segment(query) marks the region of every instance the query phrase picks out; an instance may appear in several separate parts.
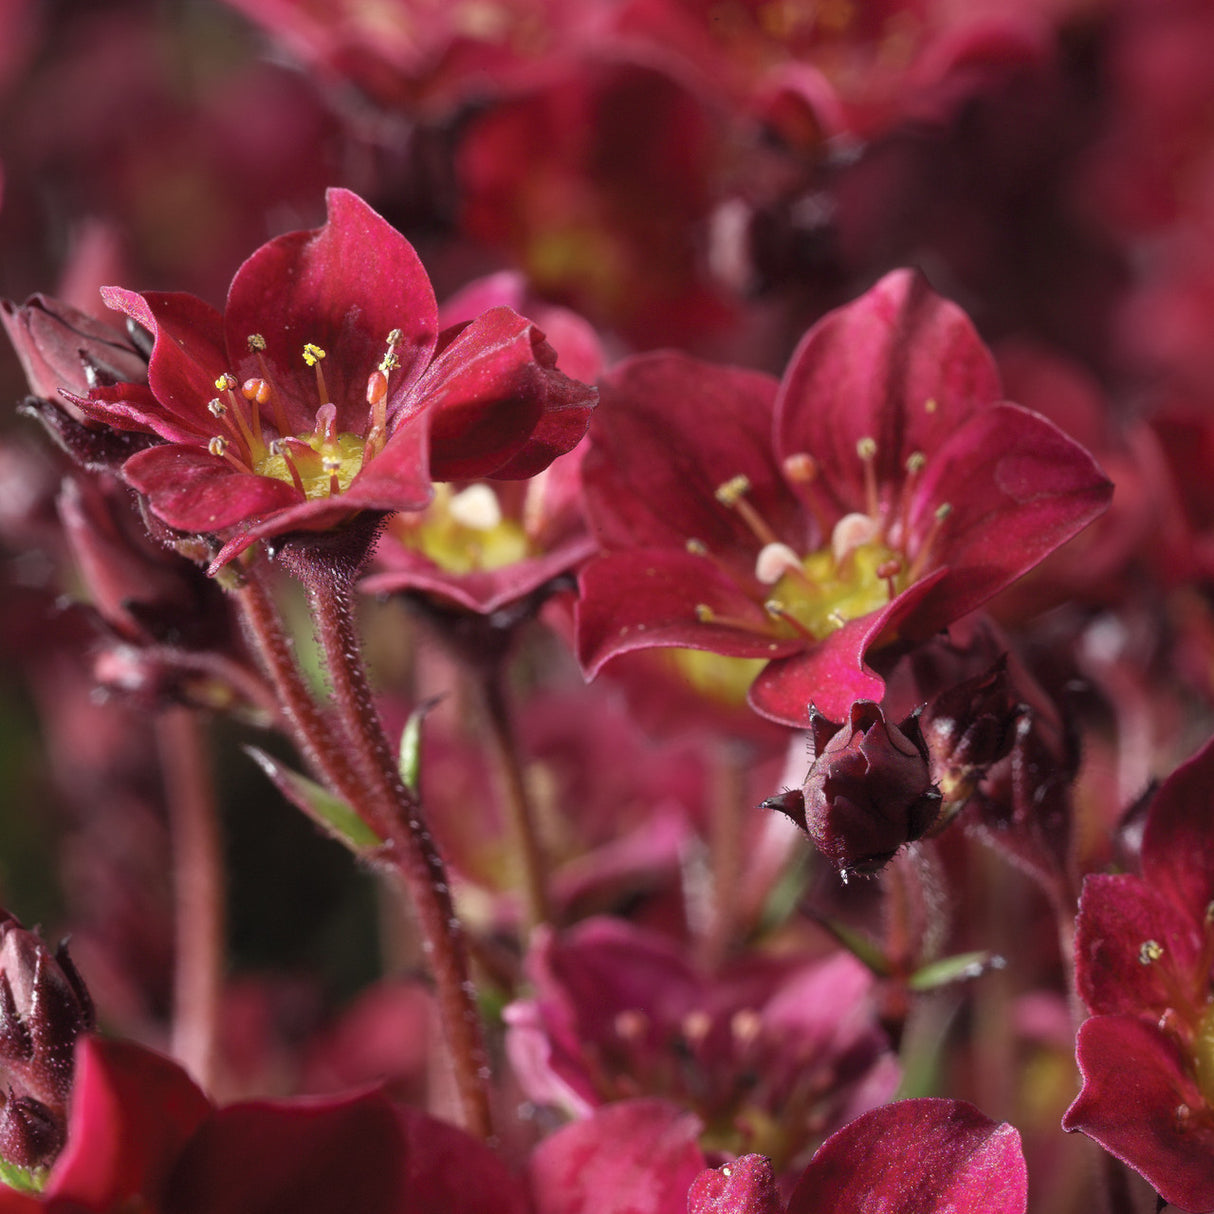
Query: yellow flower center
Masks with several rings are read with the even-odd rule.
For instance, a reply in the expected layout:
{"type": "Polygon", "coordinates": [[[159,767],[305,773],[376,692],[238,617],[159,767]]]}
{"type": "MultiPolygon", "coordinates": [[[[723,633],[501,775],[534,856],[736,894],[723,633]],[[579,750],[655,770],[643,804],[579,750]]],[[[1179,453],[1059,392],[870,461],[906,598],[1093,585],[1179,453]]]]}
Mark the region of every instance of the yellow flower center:
{"type": "Polygon", "coordinates": [[[498,569],[519,562],[532,554],[531,543],[522,525],[514,519],[503,515],[497,496],[488,484],[476,483],[456,492],[450,484],[436,484],[434,500],[420,515],[398,516],[391,526],[397,537],[407,546],[421,553],[444,571],[458,575],[498,569]]]}

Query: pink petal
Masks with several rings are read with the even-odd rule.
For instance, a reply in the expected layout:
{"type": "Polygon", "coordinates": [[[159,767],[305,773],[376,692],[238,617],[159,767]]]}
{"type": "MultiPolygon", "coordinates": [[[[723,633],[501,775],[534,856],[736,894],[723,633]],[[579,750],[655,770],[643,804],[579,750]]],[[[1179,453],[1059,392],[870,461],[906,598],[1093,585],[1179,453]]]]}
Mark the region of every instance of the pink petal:
{"type": "Polygon", "coordinates": [[[1063,1129],[1082,1132],[1146,1178],[1168,1202],[1186,1211],[1214,1211],[1214,1117],[1188,1072],[1187,1062],[1174,1040],[1153,1025],[1128,1016],[1097,1016],[1086,1021],[1078,1032],[1076,1058],[1084,1080],[1082,1090],[1063,1118],[1063,1129]]]}
{"type": "Polygon", "coordinates": [[[783,1214],[784,1208],[776,1189],[770,1161],[761,1155],[749,1154],[718,1168],[705,1170],[694,1181],[687,1198],[687,1214],[783,1214]]]}
{"type": "Polygon", "coordinates": [[[692,1115],[656,1098],[621,1101],[597,1110],[593,1116],[565,1127],[543,1141],[530,1158],[530,1175],[536,1214],[686,1214],[688,1189],[704,1166],[704,1157],[697,1144],[699,1121],[692,1115]]]}
{"type": "Polygon", "coordinates": [[[1018,1133],[1008,1123],[997,1124],[966,1103],[947,1099],[924,1098],[896,1102],[868,1112],[833,1134],[818,1151],[791,1196],[787,1214],[850,1214],[864,1210],[880,1210],[885,1214],[1023,1214],[1026,1204],[1027,1176],[1018,1133]]]}
{"type": "Polygon", "coordinates": [[[1177,904],[1199,918],[1214,897],[1214,851],[1209,842],[1210,818],[1210,791],[1214,784],[1214,742],[1209,742],[1194,756],[1177,768],[1161,786],[1150,807],[1143,839],[1142,860],[1144,878],[1157,889],[1168,892],[1177,904]]]}

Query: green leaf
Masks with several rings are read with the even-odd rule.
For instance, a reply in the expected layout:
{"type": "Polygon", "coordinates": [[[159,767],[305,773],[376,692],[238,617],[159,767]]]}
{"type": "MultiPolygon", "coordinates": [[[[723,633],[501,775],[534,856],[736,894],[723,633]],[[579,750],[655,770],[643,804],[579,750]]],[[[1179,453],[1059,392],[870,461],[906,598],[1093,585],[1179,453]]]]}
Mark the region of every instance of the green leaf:
{"type": "Polygon", "coordinates": [[[361,853],[380,847],[383,841],[346,801],[336,796],[312,780],[286,767],[276,759],[256,747],[246,746],[245,750],[289,801],[302,811],[327,833],[354,851],[361,853]]]}
{"type": "Polygon", "coordinates": [[[851,928],[839,921],[810,912],[812,918],[829,933],[848,951],[879,977],[888,977],[892,972],[892,967],[878,944],[866,935],[851,928]]]}
{"type": "Polygon", "coordinates": [[[403,731],[399,751],[399,769],[401,777],[407,789],[416,796],[419,791],[421,759],[421,740],[422,724],[426,716],[436,707],[443,697],[436,696],[423,703],[410,714],[403,731]]]}
{"type": "Polygon", "coordinates": [[[931,990],[954,983],[974,979],[991,969],[1003,968],[1006,963],[1002,957],[984,950],[955,955],[928,963],[912,974],[907,983],[909,989],[920,992],[931,990]]]}

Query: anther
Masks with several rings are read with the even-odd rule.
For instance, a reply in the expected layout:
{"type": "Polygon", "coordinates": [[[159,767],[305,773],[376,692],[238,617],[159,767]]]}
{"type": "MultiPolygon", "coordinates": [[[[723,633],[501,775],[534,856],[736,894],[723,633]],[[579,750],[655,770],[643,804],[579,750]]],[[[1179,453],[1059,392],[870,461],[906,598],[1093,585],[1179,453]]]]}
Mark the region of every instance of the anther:
{"type": "Polygon", "coordinates": [[[217,418],[221,418],[227,414],[227,407],[217,396],[209,402],[207,407],[209,412],[217,418]]]}
{"type": "Polygon", "coordinates": [[[270,386],[266,380],[259,378],[250,378],[245,381],[241,388],[242,394],[246,399],[258,405],[264,405],[270,402],[271,395],[270,386]]]}
{"type": "Polygon", "coordinates": [[[1140,964],[1146,966],[1160,960],[1164,954],[1164,948],[1155,940],[1147,940],[1140,945],[1139,956],[1140,964]]]}
{"type": "Polygon", "coordinates": [[[752,1009],[743,1009],[734,1013],[730,1021],[730,1028],[731,1034],[737,1044],[744,1047],[752,1044],[760,1035],[762,1028],[762,1021],[758,1012],[752,1009]]]}
{"type": "Polygon", "coordinates": [[[208,443],[208,450],[210,454],[221,457],[225,455],[228,447],[228,440],[220,436],[213,436],[208,443]]]}
{"type": "Polygon", "coordinates": [[[246,340],[249,351],[255,353],[263,353],[266,349],[266,342],[264,336],[258,333],[248,334],[246,340]]]}
{"type": "Polygon", "coordinates": [[[319,398],[322,406],[330,402],[320,362],[326,357],[326,352],[320,347],[312,343],[306,343],[303,348],[302,357],[308,366],[315,368],[319,398]]]}
{"type": "Polygon", "coordinates": [[[817,479],[819,472],[818,462],[809,453],[801,452],[786,456],[782,462],[782,469],[789,482],[796,484],[809,484],[817,479]]]}
{"type": "Polygon", "coordinates": [[[390,372],[399,366],[399,359],[395,348],[403,338],[402,330],[395,328],[387,335],[387,350],[378,368],[379,372],[386,377],[390,372]]]}
{"type": "Polygon", "coordinates": [[[810,642],[815,642],[819,639],[799,620],[792,614],[781,600],[770,598],[764,604],[764,609],[769,616],[786,624],[798,635],[810,642]]]}
{"type": "Polygon", "coordinates": [[[925,412],[929,414],[934,414],[938,408],[938,403],[935,398],[929,398],[925,401],[924,406],[925,412]]]}
{"type": "Polygon", "coordinates": [[[689,538],[685,544],[685,550],[690,554],[696,556],[704,557],[708,556],[708,549],[706,544],[701,540],[694,538],[689,538]]]}
{"type": "Polygon", "coordinates": [[[723,505],[736,511],[757,538],[764,544],[779,543],[779,538],[746,498],[752,487],[749,478],[743,474],[739,474],[720,484],[714,492],[717,501],[723,505]]]}
{"type": "Polygon", "coordinates": [[[695,607],[695,614],[698,622],[703,623],[710,623],[714,622],[716,618],[716,614],[709,605],[702,603],[698,603],[695,607]]]}

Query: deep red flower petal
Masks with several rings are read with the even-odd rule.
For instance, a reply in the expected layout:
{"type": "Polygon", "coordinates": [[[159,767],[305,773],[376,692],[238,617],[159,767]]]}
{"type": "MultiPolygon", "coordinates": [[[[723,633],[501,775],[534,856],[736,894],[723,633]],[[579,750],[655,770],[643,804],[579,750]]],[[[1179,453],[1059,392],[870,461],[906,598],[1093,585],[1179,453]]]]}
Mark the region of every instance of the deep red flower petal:
{"type": "Polygon", "coordinates": [[[817,1152],[791,1196],[787,1214],[852,1214],[857,1211],[879,1209],[885,1214],[1024,1214],[1028,1181],[1018,1132],[1008,1124],[997,1124],[963,1101],[924,1098],[894,1102],[866,1113],[832,1135],[817,1152]]]}
{"type": "Polygon", "coordinates": [[[142,294],[116,287],[105,287],[101,293],[107,305],[128,315],[153,333],[155,343],[148,370],[148,383],[159,405],[192,433],[217,433],[216,425],[206,406],[217,394],[214,380],[229,368],[223,337],[223,318],[215,308],[186,293],[147,292],[142,294]]]}
{"type": "Polygon", "coordinates": [[[395,1110],[381,1091],[351,1097],[237,1104],[221,1109],[202,1125],[187,1145],[167,1183],[163,1209],[168,1214],[258,1214],[271,1210],[305,1214],[327,1214],[344,1209],[364,1214],[396,1214],[407,1207],[404,1141],[395,1110]]]}
{"type": "Polygon", "coordinates": [[[337,406],[337,430],[363,434],[367,427],[366,381],[386,355],[388,334],[398,328],[403,336],[395,348],[400,366],[389,375],[388,416],[392,416],[425,368],[437,343],[437,306],[429,279],[412,245],[358,196],[342,188],[327,191],[328,222],[317,230],[288,233],[260,247],[239,268],[230,287],[222,328],[239,379],[260,374],[259,365],[248,349],[248,336],[259,333],[266,341],[264,356],[283,398],[293,433],[307,432],[319,403],[314,370],[301,358],[304,345],[311,343],[327,351],[322,368],[331,401],[337,406]]]}
{"type": "Polygon", "coordinates": [[[976,413],[929,456],[910,522],[911,533],[923,537],[935,526],[934,512],[944,504],[951,508],[936,537],[928,567],[948,565],[949,574],[933,595],[901,622],[905,635],[923,639],[981,605],[1104,512],[1114,487],[1089,454],[1049,421],[1015,405],[1000,404],[976,413]]]}
{"type": "Polygon", "coordinates": [[[1172,990],[1177,981],[1187,988],[1202,951],[1199,908],[1177,908],[1168,886],[1152,886],[1136,876],[1095,874],[1085,878],[1076,925],[1075,946],[1076,984],[1089,1011],[1095,1014],[1127,1013],[1158,1017],[1173,1003],[1172,990]],[[1162,948],[1162,956],[1144,963],[1142,946],[1151,940],[1162,948]]]}
{"type": "Polygon", "coordinates": [[[907,269],[890,273],[856,301],[826,316],[808,332],[792,357],[775,406],[775,448],[778,459],[802,452],[811,455],[821,468],[825,487],[833,491],[841,513],[866,509],[864,467],[855,447],[862,437],[876,441],[875,471],[879,485],[898,485],[904,480],[906,460],[915,451],[927,455],[930,467],[934,451],[979,408],[1000,398],[998,378],[992,357],[961,308],[935,294],[921,275],[907,269]]]}
{"type": "Polygon", "coordinates": [[[870,646],[885,633],[898,631],[901,619],[913,611],[920,602],[931,597],[945,573],[940,569],[912,585],[883,610],[853,619],[818,643],[770,663],[753,682],[749,695],[750,706],[769,719],[803,728],[807,725],[807,710],[811,704],[828,717],[838,720],[845,718],[854,700],[880,700],[884,694],[884,681],[865,663],[870,646]]]}
{"type": "Polygon", "coordinates": [[[67,1143],[49,1178],[44,1196],[72,1200],[92,1210],[117,1210],[137,1196],[158,1193],[188,1140],[211,1113],[211,1104],[179,1065],[151,1051],[127,1042],[84,1038],[78,1047],[67,1143]]]}
{"type": "Polygon", "coordinates": [[[1155,1026],[1130,1016],[1095,1016],[1079,1027],[1076,1055],[1084,1086],[1062,1120],[1063,1129],[1084,1133],[1146,1178],[1169,1203],[1188,1211],[1214,1211],[1214,1114],[1188,1074],[1183,1055],[1174,1040],[1155,1026]]]}
{"type": "Polygon", "coordinates": [[[162,409],[149,388],[143,384],[123,384],[94,388],[86,397],[67,392],[63,395],[76,406],[85,418],[120,431],[132,431],[157,435],[169,442],[196,444],[205,444],[214,432],[214,426],[207,426],[199,419],[183,419],[162,409]]]}
{"type": "Polygon", "coordinates": [[[1174,771],[1159,789],[1150,807],[1142,845],[1143,876],[1153,887],[1170,895],[1178,907],[1184,908],[1197,920],[1203,915],[1207,906],[1214,898],[1214,850],[1209,839],[1211,791],[1214,786],[1214,744],[1213,740],[1174,771]]]}
{"type": "Polygon", "coordinates": [[[686,1214],[687,1192],[706,1162],[696,1142],[700,1127],[698,1118],[661,1100],[640,1098],[605,1106],[586,1119],[567,1125],[542,1142],[530,1158],[530,1174],[536,1214],[686,1214]]]}
{"type": "Polygon", "coordinates": [[[676,549],[643,548],[606,554],[590,561],[579,576],[580,595],[576,608],[577,652],[584,669],[592,676],[611,658],[633,650],[663,645],[702,649],[733,657],[776,658],[803,648],[802,639],[780,637],[764,609],[740,592],[735,582],[707,558],[676,549]],[[753,630],[724,623],[700,622],[696,608],[705,606],[721,618],[753,625],[753,630]]]}
{"type": "Polygon", "coordinates": [[[299,494],[292,485],[277,479],[238,472],[221,458],[194,447],[163,445],[138,452],[123,465],[123,478],[135,489],[146,496],[153,513],[170,526],[182,531],[194,533],[216,533],[252,517],[283,509],[299,502],[299,494]]]}
{"type": "Polygon", "coordinates": [[[555,370],[556,355],[534,324],[506,307],[495,307],[464,326],[429,368],[414,392],[430,415],[432,475],[440,481],[492,476],[502,480],[532,476],[579,442],[585,433],[596,398],[595,390],[555,370]]]}
{"type": "Polygon", "coordinates": [[[805,526],[799,509],[782,482],[771,451],[771,418],[777,383],[767,375],[700,362],[682,354],[666,351],[625,360],[603,378],[600,403],[591,430],[591,445],[583,462],[586,508],[591,525],[606,547],[661,546],[682,549],[689,539],[699,540],[716,556],[741,564],[744,577],[752,573],[754,559],[762,545],[737,513],[720,504],[713,494],[722,483],[742,474],[750,483],[747,499],[784,541],[797,545],[805,526]]]}

